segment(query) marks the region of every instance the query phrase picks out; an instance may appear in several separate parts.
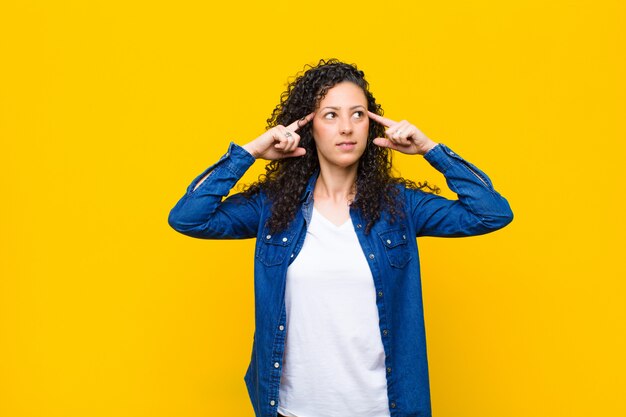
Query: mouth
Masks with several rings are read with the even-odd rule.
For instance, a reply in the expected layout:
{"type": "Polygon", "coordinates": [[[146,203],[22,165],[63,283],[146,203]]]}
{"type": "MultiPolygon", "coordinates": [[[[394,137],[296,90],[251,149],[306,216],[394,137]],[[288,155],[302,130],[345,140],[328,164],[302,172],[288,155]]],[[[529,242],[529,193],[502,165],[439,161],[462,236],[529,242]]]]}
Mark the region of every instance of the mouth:
{"type": "Polygon", "coordinates": [[[344,141],[342,142],[341,142],[336,145],[340,151],[343,151],[348,152],[354,150],[356,147],[356,141],[344,141]]]}

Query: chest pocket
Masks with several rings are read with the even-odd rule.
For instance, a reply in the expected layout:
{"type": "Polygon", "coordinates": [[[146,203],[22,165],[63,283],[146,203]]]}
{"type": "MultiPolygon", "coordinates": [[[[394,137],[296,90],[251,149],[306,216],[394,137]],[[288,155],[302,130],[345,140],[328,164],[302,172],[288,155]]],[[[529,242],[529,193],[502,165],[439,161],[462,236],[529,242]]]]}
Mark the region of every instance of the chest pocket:
{"type": "Polygon", "coordinates": [[[273,266],[280,265],[284,260],[289,251],[289,247],[295,234],[286,232],[280,232],[276,234],[271,234],[267,231],[262,237],[258,238],[257,245],[257,257],[265,266],[273,266]]]}
{"type": "Polygon", "coordinates": [[[407,231],[404,227],[400,229],[397,229],[380,232],[378,234],[384,246],[386,255],[391,266],[398,268],[402,268],[411,260],[411,254],[409,248],[407,231]]]}

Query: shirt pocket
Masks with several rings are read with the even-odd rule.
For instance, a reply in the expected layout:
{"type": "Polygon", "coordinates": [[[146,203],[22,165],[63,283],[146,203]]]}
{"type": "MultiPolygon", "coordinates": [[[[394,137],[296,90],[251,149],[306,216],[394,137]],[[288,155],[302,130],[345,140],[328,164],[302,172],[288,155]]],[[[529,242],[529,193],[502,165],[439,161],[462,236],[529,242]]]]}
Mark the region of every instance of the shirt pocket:
{"type": "Polygon", "coordinates": [[[288,252],[294,233],[284,232],[273,234],[266,232],[263,236],[259,238],[260,242],[257,242],[257,257],[265,266],[274,266],[282,264],[288,252]]]}
{"type": "Polygon", "coordinates": [[[407,238],[408,238],[407,229],[403,228],[388,230],[380,232],[378,234],[383,244],[387,258],[392,267],[403,268],[410,261],[411,257],[407,238]]]}

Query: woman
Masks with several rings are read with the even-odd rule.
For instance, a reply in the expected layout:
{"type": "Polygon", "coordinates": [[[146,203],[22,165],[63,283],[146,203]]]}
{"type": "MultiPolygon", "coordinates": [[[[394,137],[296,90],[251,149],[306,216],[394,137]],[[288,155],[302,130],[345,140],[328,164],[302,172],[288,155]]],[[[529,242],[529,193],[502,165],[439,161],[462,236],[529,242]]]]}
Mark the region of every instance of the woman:
{"type": "Polygon", "coordinates": [[[291,82],[268,122],[268,130],[242,147],[231,142],[227,154],[192,181],[183,197],[170,212],[169,223],[176,230],[192,237],[216,239],[256,237],[255,262],[255,331],[251,361],[244,378],[256,416],[339,417],[431,416],[431,411],[418,251],[415,236],[466,236],[483,234],[502,228],[512,220],[512,212],[506,200],[495,191],[489,178],[480,170],[405,120],[398,122],[381,116],[382,111],[370,91],[362,70],[336,60],[321,61],[291,82]],[[448,200],[431,192],[431,186],[391,177],[390,150],[423,157],[436,169],[443,173],[451,190],[458,194],[458,200],[448,200]],[[259,158],[269,160],[265,175],[241,193],[223,199],[250,166],[259,158]]]}

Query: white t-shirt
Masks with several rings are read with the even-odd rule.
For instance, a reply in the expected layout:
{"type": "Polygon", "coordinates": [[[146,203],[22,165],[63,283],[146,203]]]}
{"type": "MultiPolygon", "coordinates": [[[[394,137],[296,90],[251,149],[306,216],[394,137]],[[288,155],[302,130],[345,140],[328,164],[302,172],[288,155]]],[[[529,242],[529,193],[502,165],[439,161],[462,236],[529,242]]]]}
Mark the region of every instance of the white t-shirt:
{"type": "Polygon", "coordinates": [[[278,406],[278,413],[292,417],[390,417],[389,413],[385,369],[385,356],[381,339],[375,289],[371,272],[350,219],[341,226],[336,226],[314,208],[303,246],[297,257],[288,268],[285,294],[287,331],[278,406]]]}

